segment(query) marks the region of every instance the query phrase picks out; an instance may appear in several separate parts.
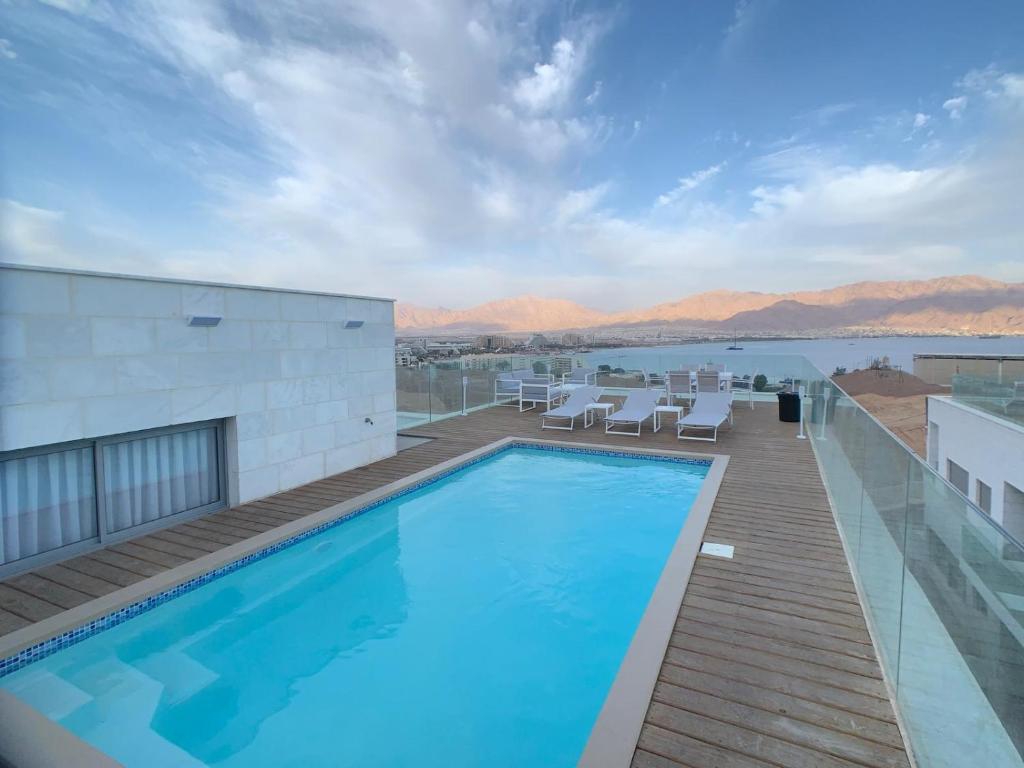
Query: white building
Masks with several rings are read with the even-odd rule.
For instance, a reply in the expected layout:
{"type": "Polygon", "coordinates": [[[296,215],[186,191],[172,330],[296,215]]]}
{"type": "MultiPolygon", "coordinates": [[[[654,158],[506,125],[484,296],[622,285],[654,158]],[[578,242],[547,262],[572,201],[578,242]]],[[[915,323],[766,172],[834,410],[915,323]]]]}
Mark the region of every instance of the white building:
{"type": "Polygon", "coordinates": [[[410,346],[395,346],[395,367],[407,367],[416,363],[417,359],[410,346]]]}
{"type": "Polygon", "coordinates": [[[194,515],[256,499],[395,454],[396,434],[393,301],[381,299],[0,265],[0,576],[194,515]]]}
{"type": "Polygon", "coordinates": [[[948,396],[929,396],[927,402],[927,457],[929,464],[953,485],[1017,539],[1024,540],[1024,425],[1014,418],[1004,418],[948,396]]]}

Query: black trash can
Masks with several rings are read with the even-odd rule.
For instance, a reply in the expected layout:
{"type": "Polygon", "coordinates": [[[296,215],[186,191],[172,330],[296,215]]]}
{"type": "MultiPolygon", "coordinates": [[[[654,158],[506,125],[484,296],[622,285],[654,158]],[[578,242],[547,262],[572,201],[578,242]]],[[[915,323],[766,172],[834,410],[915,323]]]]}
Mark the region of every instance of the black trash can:
{"type": "Polygon", "coordinates": [[[798,393],[788,392],[780,392],[777,394],[779,405],[779,420],[783,422],[799,422],[800,418],[800,397],[798,393]]]}

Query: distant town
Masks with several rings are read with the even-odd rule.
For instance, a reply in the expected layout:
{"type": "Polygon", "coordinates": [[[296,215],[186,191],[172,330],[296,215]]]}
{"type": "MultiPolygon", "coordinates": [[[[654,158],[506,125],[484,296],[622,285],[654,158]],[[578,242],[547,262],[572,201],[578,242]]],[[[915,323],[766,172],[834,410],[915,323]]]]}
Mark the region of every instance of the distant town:
{"type": "MultiPolygon", "coordinates": [[[[592,332],[555,332],[448,335],[397,335],[395,349],[395,366],[400,367],[418,367],[433,363],[458,363],[463,369],[491,369],[503,367],[495,365],[495,358],[511,362],[513,368],[523,367],[527,360],[535,361],[546,356],[547,370],[556,374],[571,370],[574,356],[600,349],[648,347],[715,342],[782,341],[817,338],[908,337],[925,337],[948,334],[920,333],[911,334],[888,328],[870,328],[858,333],[832,331],[805,335],[697,333],[683,334],[650,328],[592,332]]],[[[962,333],[963,337],[976,337],[978,334],[962,333]]],[[[1000,338],[995,333],[981,338],[1000,338]]]]}

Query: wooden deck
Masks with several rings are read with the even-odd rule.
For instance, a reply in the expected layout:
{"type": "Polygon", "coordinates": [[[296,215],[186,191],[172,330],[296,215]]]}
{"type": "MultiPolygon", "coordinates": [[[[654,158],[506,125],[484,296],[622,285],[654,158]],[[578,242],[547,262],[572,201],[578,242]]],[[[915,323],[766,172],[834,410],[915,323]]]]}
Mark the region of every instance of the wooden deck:
{"type": "Polygon", "coordinates": [[[642,447],[661,447],[728,454],[732,457],[709,521],[705,539],[736,546],[734,560],[700,556],[695,566],[632,763],[637,767],[741,768],[909,765],[809,443],[795,439],[795,426],[778,422],[775,407],[760,404],[752,411],[737,403],[735,428],[720,434],[719,444],[678,442],[671,422],[658,435],[646,430],[641,438],[605,436],[599,427],[571,432],[541,432],[536,411],[520,415],[515,408],[494,408],[409,430],[413,434],[438,438],[374,464],[34,571],[0,582],[0,631],[1,635],[246,538],[353,497],[509,435],[642,447]]]}

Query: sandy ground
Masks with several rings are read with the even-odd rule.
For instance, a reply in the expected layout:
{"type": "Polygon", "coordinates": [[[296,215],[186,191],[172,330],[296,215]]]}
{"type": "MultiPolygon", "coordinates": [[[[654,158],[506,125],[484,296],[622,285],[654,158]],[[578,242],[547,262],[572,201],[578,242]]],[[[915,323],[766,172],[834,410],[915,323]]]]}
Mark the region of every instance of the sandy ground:
{"type": "Polygon", "coordinates": [[[919,456],[926,458],[926,396],[930,394],[946,394],[948,390],[925,382],[909,373],[894,371],[862,370],[834,378],[835,382],[878,419],[919,456]]]}
{"type": "Polygon", "coordinates": [[[872,394],[900,398],[915,395],[940,394],[947,393],[946,389],[926,382],[909,373],[898,371],[868,370],[860,370],[841,376],[834,377],[834,381],[850,395],[856,397],[863,394],[872,394]]]}

